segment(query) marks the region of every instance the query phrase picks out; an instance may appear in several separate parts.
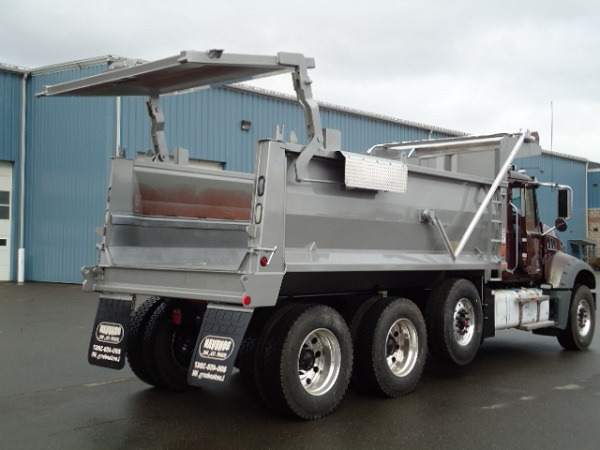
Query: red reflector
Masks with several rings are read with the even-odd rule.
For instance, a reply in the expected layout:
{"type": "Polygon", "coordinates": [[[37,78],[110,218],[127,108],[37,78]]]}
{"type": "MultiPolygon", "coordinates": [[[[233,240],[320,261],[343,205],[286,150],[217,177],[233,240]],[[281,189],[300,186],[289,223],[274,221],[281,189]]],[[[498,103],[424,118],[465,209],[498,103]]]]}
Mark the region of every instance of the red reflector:
{"type": "Polygon", "coordinates": [[[176,325],[180,325],[182,322],[182,314],[181,309],[177,308],[176,308],[172,310],[171,316],[171,320],[172,324],[176,325]]]}
{"type": "Polygon", "coordinates": [[[249,306],[251,303],[251,297],[247,295],[245,295],[242,300],[243,305],[245,306],[249,306]]]}
{"type": "Polygon", "coordinates": [[[260,263],[262,267],[267,266],[268,262],[268,258],[265,256],[264,256],[260,259],[260,263]]]}

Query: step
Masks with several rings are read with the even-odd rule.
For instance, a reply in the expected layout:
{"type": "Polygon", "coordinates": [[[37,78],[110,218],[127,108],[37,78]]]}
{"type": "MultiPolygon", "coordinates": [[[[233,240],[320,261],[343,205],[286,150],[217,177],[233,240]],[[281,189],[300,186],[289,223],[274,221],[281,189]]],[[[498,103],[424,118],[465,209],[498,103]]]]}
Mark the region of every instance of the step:
{"type": "Polygon", "coordinates": [[[536,329],[554,326],[556,325],[556,322],[552,320],[547,320],[545,321],[541,321],[532,323],[524,324],[523,324],[516,328],[523,330],[528,331],[530,331],[536,329]]]}

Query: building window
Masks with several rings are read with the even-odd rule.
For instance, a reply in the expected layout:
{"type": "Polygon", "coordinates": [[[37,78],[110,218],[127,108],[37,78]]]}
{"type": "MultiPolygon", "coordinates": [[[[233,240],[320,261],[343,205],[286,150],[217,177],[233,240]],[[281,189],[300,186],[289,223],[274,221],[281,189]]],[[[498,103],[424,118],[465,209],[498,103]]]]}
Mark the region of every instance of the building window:
{"type": "Polygon", "coordinates": [[[0,191],[0,219],[9,219],[10,217],[10,192],[8,191],[0,191]]]}

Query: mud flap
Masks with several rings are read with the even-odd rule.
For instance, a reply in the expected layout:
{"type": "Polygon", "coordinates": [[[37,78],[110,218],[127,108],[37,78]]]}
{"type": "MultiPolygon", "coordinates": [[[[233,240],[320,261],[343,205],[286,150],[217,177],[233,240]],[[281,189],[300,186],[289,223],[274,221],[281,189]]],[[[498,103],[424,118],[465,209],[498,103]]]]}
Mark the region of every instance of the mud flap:
{"type": "Polygon", "coordinates": [[[228,382],[243,338],[252,316],[253,309],[209,304],[205,313],[188,374],[188,384],[195,386],[208,386],[218,384],[222,385],[228,382]]]}
{"type": "Polygon", "coordinates": [[[125,363],[127,339],[132,303],[132,296],[122,296],[118,298],[106,297],[100,297],[88,352],[88,360],[89,364],[113,369],[122,369],[125,363]]]}

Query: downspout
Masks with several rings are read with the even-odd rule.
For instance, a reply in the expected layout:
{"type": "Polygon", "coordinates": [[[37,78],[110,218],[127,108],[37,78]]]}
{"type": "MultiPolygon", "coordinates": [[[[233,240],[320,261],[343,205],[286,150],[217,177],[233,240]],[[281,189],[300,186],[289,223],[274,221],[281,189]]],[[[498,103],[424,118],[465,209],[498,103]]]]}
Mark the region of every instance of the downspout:
{"type": "MultiPolygon", "coordinates": [[[[589,166],[589,161],[586,161],[585,166],[585,225],[585,236],[586,240],[589,240],[589,207],[588,188],[589,166]]],[[[593,248],[592,246],[593,254],[589,255],[588,262],[595,257],[595,245],[593,248]]],[[[588,253],[586,248],[586,256],[588,256],[587,253],[588,253]]]]}
{"type": "Polygon", "coordinates": [[[114,140],[114,155],[116,158],[123,157],[121,150],[121,105],[121,97],[117,96],[115,99],[115,107],[114,140]]]}
{"type": "Polygon", "coordinates": [[[24,73],[21,82],[21,106],[20,129],[20,160],[19,183],[19,215],[18,219],[19,223],[18,236],[17,274],[17,283],[24,283],[25,277],[25,190],[25,176],[26,154],[26,147],[25,143],[26,137],[26,81],[29,73],[24,73]]]}

